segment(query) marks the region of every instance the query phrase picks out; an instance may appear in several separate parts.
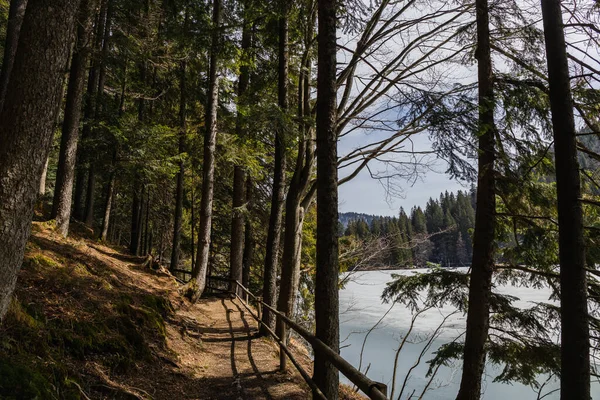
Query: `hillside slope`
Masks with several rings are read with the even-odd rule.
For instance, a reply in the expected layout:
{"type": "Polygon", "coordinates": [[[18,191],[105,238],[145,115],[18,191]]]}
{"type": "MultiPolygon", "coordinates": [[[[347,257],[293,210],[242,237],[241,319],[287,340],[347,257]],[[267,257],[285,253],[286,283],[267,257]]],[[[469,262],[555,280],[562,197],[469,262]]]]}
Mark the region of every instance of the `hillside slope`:
{"type": "MultiPolygon", "coordinates": [[[[256,337],[256,324],[239,303],[227,298],[209,298],[192,305],[178,293],[176,280],[168,274],[155,272],[141,266],[143,260],[84,238],[64,239],[56,235],[50,223],[34,223],[32,236],[28,246],[15,297],[5,321],[0,327],[0,399],[264,399],[303,399],[308,397],[305,383],[294,373],[283,374],[278,372],[278,350],[271,340],[256,337]]],[[[297,349],[307,364],[311,361],[305,353],[297,349]]]]}

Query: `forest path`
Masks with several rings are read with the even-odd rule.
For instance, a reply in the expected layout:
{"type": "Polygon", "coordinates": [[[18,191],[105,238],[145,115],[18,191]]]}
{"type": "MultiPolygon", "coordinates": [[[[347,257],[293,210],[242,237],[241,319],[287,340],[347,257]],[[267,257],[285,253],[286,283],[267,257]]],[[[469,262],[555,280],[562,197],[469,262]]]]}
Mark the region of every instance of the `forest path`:
{"type": "MultiPolygon", "coordinates": [[[[204,391],[209,399],[305,399],[309,397],[306,386],[297,374],[280,373],[278,369],[279,356],[278,350],[270,340],[258,336],[258,327],[256,322],[245,310],[242,304],[227,297],[214,297],[201,300],[196,304],[180,308],[167,328],[169,348],[178,353],[180,370],[198,379],[196,391],[204,391]]],[[[308,364],[310,361],[304,352],[301,356],[308,364]]]]}
{"type": "MultiPolygon", "coordinates": [[[[244,400],[248,399],[267,400],[285,399],[298,400],[310,398],[307,386],[295,370],[284,373],[279,372],[279,350],[272,340],[259,336],[257,323],[240,302],[227,296],[212,296],[203,298],[193,305],[182,297],[178,290],[179,286],[171,276],[142,267],[142,259],[130,256],[99,245],[93,244],[91,250],[95,256],[113,264],[141,288],[169,299],[174,308],[174,313],[165,320],[167,352],[171,354],[160,358],[168,365],[153,371],[151,375],[144,373],[134,378],[129,386],[142,389],[147,393],[153,393],[152,399],[221,399],[244,400]]],[[[295,345],[295,351],[306,366],[310,368],[311,362],[306,350],[295,345]]]]}
{"type": "MultiPolygon", "coordinates": [[[[123,248],[109,247],[84,234],[65,239],[54,231],[53,224],[35,222],[24,265],[20,273],[16,294],[17,303],[0,329],[0,343],[18,343],[20,346],[0,346],[0,363],[8,362],[29,368],[53,380],[56,370],[50,366],[60,363],[62,372],[74,383],[58,382],[62,389],[48,389],[79,392],[81,399],[185,400],[210,399],[240,400],[265,399],[309,399],[310,395],[307,385],[292,367],[287,373],[279,373],[279,351],[274,341],[257,335],[257,323],[239,301],[226,297],[205,297],[193,305],[180,294],[181,285],[162,268],[157,271],[144,266],[144,258],[128,255],[123,248]],[[60,338],[51,340],[38,338],[60,338]]],[[[291,346],[297,357],[309,371],[312,363],[303,346],[291,346]]],[[[65,398],[60,392],[55,398],[65,398]]]]}

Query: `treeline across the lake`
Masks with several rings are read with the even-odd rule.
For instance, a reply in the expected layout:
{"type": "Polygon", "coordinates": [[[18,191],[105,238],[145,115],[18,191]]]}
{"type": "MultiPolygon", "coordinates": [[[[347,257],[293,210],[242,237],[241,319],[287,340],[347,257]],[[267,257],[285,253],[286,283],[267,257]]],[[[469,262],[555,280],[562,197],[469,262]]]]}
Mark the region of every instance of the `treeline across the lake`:
{"type": "MultiPolygon", "coordinates": [[[[367,269],[382,268],[424,267],[434,265],[446,267],[470,266],[472,254],[472,238],[475,216],[475,192],[473,188],[470,192],[460,190],[456,193],[441,193],[439,199],[430,198],[424,209],[420,206],[414,206],[408,214],[402,207],[398,217],[380,216],[369,216],[365,218],[363,214],[340,214],[346,218],[350,217],[343,232],[343,244],[349,244],[356,240],[371,244],[365,247],[378,250],[369,260],[371,264],[362,266],[367,269]]],[[[354,265],[348,265],[349,269],[353,269],[354,265]]]]}

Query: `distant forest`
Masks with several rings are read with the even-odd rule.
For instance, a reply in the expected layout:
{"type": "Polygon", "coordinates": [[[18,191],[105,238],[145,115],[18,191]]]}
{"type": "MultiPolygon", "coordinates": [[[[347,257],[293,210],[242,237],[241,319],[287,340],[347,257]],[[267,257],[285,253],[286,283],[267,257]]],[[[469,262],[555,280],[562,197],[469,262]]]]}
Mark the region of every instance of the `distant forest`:
{"type": "MultiPolygon", "coordinates": [[[[472,255],[472,234],[475,218],[475,190],[452,193],[441,193],[438,199],[430,198],[424,209],[420,206],[414,206],[408,214],[401,208],[398,217],[381,216],[353,213],[340,213],[340,222],[343,228],[343,243],[362,242],[366,254],[362,258],[369,258],[369,263],[360,268],[424,267],[431,263],[446,267],[469,266],[472,255]]],[[[357,265],[349,265],[350,270],[357,265]]]]}

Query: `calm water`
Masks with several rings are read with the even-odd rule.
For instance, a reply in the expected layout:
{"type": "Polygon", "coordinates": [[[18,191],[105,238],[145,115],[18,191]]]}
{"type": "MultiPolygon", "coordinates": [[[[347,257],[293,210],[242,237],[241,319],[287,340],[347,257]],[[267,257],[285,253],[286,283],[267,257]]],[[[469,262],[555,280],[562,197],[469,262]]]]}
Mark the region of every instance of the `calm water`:
{"type": "MultiPolygon", "coordinates": [[[[390,304],[383,304],[380,297],[386,283],[390,281],[392,273],[409,274],[413,271],[372,271],[356,273],[340,294],[340,335],[342,356],[358,368],[361,349],[366,333],[390,308],[390,304]]],[[[412,314],[401,305],[396,305],[375,330],[371,331],[365,346],[361,370],[369,366],[368,375],[371,379],[388,384],[388,396],[391,392],[394,360],[396,351],[410,324],[412,314]]],[[[397,398],[407,372],[418,358],[424,346],[423,339],[429,337],[447,315],[455,311],[451,306],[438,310],[431,310],[421,315],[416,322],[411,335],[412,343],[406,343],[400,353],[394,398],[397,398]]],[[[429,380],[426,376],[427,368],[426,361],[432,358],[431,352],[435,351],[440,345],[450,342],[464,331],[466,317],[461,314],[456,314],[446,320],[445,329],[433,343],[429,352],[423,357],[422,362],[412,373],[402,395],[402,399],[418,398],[429,380]]],[[[487,366],[484,378],[484,399],[488,400],[525,399],[537,399],[538,394],[530,387],[516,383],[511,385],[492,382],[501,371],[496,367],[487,366]]],[[[429,389],[423,399],[453,399],[457,395],[460,379],[460,364],[450,367],[441,367],[429,389]]],[[[551,291],[509,286],[499,288],[499,291],[516,296],[521,299],[514,305],[525,308],[532,302],[547,301],[551,291]]],[[[558,382],[552,381],[546,384],[541,394],[544,394],[558,388],[558,382]]],[[[593,389],[593,399],[600,398],[600,388],[596,385],[593,389]]],[[[559,399],[559,392],[547,395],[544,399],[559,399]]],[[[547,377],[540,377],[541,382],[545,381],[547,377]]]]}

